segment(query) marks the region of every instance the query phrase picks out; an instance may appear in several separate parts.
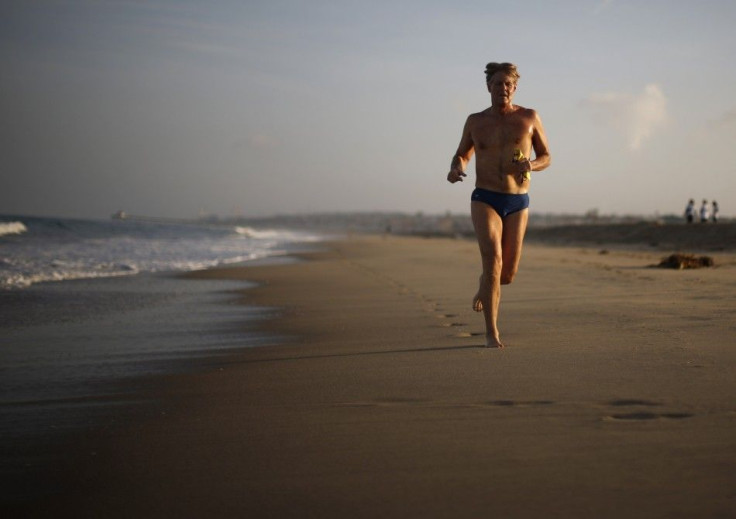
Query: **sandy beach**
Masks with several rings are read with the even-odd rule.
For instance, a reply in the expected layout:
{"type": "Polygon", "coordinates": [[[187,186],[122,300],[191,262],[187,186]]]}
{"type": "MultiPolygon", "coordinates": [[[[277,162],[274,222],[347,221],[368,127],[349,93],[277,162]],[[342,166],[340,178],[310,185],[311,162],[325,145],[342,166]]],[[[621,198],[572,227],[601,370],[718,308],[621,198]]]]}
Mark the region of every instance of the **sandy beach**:
{"type": "Polygon", "coordinates": [[[736,254],[714,251],[715,269],[675,270],[649,268],[664,257],[661,251],[565,247],[528,243],[515,284],[503,288],[500,327],[507,349],[483,349],[483,319],[470,306],[480,265],[474,241],[461,239],[356,236],[335,242],[293,264],[216,269],[191,274],[199,278],[242,279],[259,283],[239,294],[243,304],[279,308],[278,317],[264,322],[265,329],[282,337],[278,345],[241,350],[227,365],[205,373],[175,376],[156,386],[157,412],[80,440],[66,465],[54,468],[68,483],[62,496],[18,510],[18,515],[96,517],[668,517],[733,517],[736,513],[736,365],[734,314],[736,307],[736,254]]]}

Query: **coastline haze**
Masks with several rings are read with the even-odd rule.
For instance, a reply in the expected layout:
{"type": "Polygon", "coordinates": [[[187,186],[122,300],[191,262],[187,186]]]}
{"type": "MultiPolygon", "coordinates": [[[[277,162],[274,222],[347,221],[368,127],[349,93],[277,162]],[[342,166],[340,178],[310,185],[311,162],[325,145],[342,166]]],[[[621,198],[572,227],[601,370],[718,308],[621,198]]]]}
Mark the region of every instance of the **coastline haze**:
{"type": "Polygon", "coordinates": [[[730,56],[736,37],[730,29],[736,6],[724,1],[708,2],[707,8],[685,3],[563,2],[552,5],[463,3],[361,3],[223,2],[97,3],[75,0],[64,2],[6,2],[0,10],[0,149],[5,159],[0,204],[3,213],[99,218],[120,210],[152,216],[187,217],[212,213],[227,217],[343,211],[468,212],[473,161],[465,184],[451,186],[444,180],[466,116],[491,104],[482,73],[485,62],[496,60],[517,62],[522,76],[515,102],[538,109],[549,137],[554,164],[533,178],[532,211],[539,213],[681,214],[688,199],[717,199],[723,216],[736,215],[736,182],[731,162],[719,157],[736,136],[736,107],[731,96],[736,80],[730,56]]]}

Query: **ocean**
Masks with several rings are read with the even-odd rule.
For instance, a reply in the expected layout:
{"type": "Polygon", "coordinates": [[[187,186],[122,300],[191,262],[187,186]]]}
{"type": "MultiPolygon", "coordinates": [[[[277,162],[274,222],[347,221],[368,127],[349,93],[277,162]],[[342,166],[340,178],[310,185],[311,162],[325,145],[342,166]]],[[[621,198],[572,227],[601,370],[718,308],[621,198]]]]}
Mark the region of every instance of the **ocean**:
{"type": "Polygon", "coordinates": [[[209,224],[160,222],[135,219],[86,220],[0,215],[0,288],[22,288],[41,282],[88,278],[127,276],[142,272],[187,271],[285,254],[292,244],[319,241],[321,236],[309,233],[284,230],[255,229],[244,226],[209,224]]]}
{"type": "Polygon", "coordinates": [[[88,220],[0,215],[0,417],[1,501],[24,501],[55,490],[52,486],[38,484],[38,474],[46,473],[59,444],[85,431],[123,421],[127,411],[153,405],[142,396],[154,376],[216,368],[218,360],[243,348],[267,346],[283,339],[258,332],[255,323],[277,313],[279,309],[250,307],[235,303],[237,292],[251,285],[240,281],[186,279],[176,273],[223,265],[291,261],[289,253],[313,248],[327,237],[318,233],[228,225],[132,220],[88,220]]]}

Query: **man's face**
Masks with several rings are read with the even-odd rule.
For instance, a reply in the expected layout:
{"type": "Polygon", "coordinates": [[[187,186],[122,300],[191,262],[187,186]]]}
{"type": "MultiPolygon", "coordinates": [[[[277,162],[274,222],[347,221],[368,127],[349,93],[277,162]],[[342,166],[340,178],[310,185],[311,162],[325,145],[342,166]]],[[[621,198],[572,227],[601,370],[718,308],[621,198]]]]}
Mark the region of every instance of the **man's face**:
{"type": "Polygon", "coordinates": [[[516,81],[512,76],[500,71],[494,74],[487,82],[488,89],[491,94],[493,103],[496,104],[510,104],[517,87],[516,81]]]}

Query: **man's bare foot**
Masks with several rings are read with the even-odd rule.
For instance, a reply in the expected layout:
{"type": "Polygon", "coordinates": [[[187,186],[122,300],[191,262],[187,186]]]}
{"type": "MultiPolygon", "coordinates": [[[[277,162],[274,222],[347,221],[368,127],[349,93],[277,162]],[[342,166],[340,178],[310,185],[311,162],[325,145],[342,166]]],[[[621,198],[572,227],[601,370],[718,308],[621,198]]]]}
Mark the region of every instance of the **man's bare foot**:
{"type": "MultiPolygon", "coordinates": [[[[481,312],[483,309],[483,305],[480,298],[480,286],[479,289],[475,296],[474,296],[472,304],[473,310],[477,312],[481,312]]],[[[482,284],[483,280],[483,275],[481,275],[479,279],[479,284],[483,285],[482,284]]]]}
{"type": "Polygon", "coordinates": [[[481,302],[479,294],[476,294],[473,299],[472,306],[474,311],[477,312],[481,312],[483,308],[482,302],[481,302]]]}
{"type": "Polygon", "coordinates": [[[487,334],[486,337],[486,347],[489,348],[504,348],[503,344],[498,337],[491,334],[487,334]]]}

